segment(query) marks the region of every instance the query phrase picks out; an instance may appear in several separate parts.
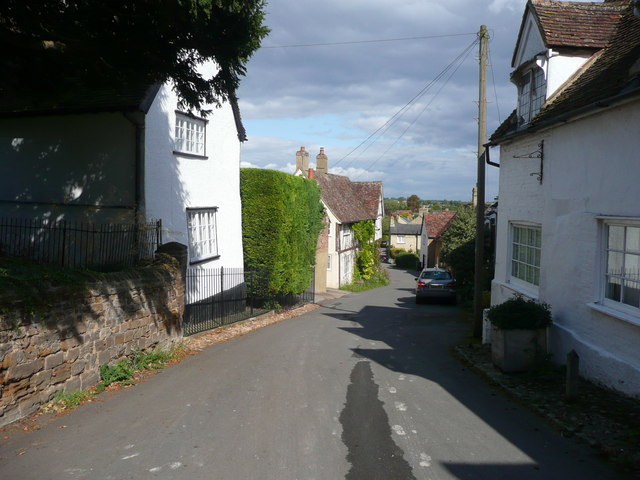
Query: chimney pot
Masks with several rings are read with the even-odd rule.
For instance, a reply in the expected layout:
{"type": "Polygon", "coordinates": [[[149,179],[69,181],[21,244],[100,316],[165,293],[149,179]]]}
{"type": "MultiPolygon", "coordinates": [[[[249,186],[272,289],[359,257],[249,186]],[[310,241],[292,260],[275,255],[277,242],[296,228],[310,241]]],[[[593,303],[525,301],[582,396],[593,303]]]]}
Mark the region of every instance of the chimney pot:
{"type": "Polygon", "coordinates": [[[301,146],[299,151],[296,154],[296,171],[300,171],[306,174],[308,170],[309,160],[309,153],[305,151],[305,147],[301,146]]]}
{"type": "Polygon", "coordinates": [[[328,174],[328,158],[324,151],[324,147],[320,147],[320,152],[316,157],[316,173],[328,174]]]}

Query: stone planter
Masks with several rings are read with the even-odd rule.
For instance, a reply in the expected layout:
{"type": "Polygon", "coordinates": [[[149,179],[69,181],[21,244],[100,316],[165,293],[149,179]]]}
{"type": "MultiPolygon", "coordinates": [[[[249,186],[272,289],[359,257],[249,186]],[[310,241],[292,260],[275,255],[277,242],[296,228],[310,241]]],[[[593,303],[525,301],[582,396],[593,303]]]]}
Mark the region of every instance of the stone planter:
{"type": "Polygon", "coordinates": [[[495,366],[505,372],[521,372],[529,370],[534,364],[538,360],[547,353],[547,328],[533,329],[502,329],[492,326],[492,361],[495,366]]]}

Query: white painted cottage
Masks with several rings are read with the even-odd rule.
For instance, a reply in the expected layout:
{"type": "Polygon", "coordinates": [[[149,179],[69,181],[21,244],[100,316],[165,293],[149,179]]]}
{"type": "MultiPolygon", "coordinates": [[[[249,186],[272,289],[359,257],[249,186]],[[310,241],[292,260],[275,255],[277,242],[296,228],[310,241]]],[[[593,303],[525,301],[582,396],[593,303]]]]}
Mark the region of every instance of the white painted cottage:
{"type": "MultiPolygon", "coordinates": [[[[239,182],[240,142],[246,140],[236,101],[224,102],[220,108],[204,105],[212,112],[205,118],[193,115],[183,110],[170,83],[162,85],[131,85],[127,88],[111,91],[80,90],[63,98],[52,97],[38,103],[26,99],[0,98],[0,217],[78,221],[97,223],[130,223],[161,219],[163,243],[177,242],[188,247],[188,262],[194,269],[243,268],[243,260],[239,182]]],[[[197,285],[187,290],[187,302],[199,301],[204,293],[197,285]]],[[[203,74],[214,75],[215,65],[203,65],[203,74]]]]}
{"type": "Polygon", "coordinates": [[[551,304],[554,324],[550,332],[551,353],[555,362],[564,363],[567,353],[574,349],[579,354],[581,375],[631,395],[640,395],[640,133],[640,19],[634,14],[633,1],[612,1],[583,3],[540,0],[528,0],[513,56],[512,80],[518,88],[518,109],[493,133],[489,146],[500,146],[499,198],[495,274],[492,284],[492,304],[500,303],[516,293],[551,304]]]}

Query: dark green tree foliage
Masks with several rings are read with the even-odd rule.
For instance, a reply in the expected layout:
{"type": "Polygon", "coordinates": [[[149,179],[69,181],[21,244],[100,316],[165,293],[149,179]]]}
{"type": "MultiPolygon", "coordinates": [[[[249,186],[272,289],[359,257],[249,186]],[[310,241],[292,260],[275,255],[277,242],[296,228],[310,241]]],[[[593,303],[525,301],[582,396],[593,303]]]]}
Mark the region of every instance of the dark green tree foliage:
{"type": "Polygon", "coordinates": [[[246,64],[270,30],[263,25],[265,0],[3,0],[0,4],[0,42],[4,45],[0,66],[3,73],[0,85],[0,96],[17,94],[33,96],[40,92],[50,96],[52,89],[72,94],[75,89],[90,85],[96,88],[105,87],[117,92],[119,86],[148,85],[173,79],[176,91],[189,109],[201,110],[202,103],[217,104],[235,94],[241,76],[245,74],[246,64]],[[213,79],[205,79],[197,71],[198,65],[207,60],[214,60],[221,70],[213,79]]]}
{"type": "MultiPolygon", "coordinates": [[[[441,255],[444,262],[452,269],[459,288],[465,296],[472,295],[474,280],[475,264],[476,214],[474,208],[469,206],[458,210],[457,214],[449,228],[442,236],[442,248],[441,255]]],[[[492,276],[490,272],[489,257],[489,252],[485,251],[485,284],[484,289],[488,288],[492,276]]]]}
{"type": "Polygon", "coordinates": [[[241,190],[244,260],[246,268],[264,272],[260,294],[267,298],[271,295],[280,294],[300,294],[311,285],[318,235],[322,228],[324,215],[319,189],[315,181],[273,170],[259,169],[240,169],[240,186],[241,190]]]}
{"type": "Polygon", "coordinates": [[[414,194],[407,198],[407,208],[412,211],[414,212],[418,212],[420,208],[421,204],[421,200],[420,199],[417,195],[414,194]]]}
{"type": "Polygon", "coordinates": [[[407,209],[407,205],[403,196],[402,199],[403,200],[391,198],[384,198],[384,206],[385,214],[389,215],[394,212],[399,210],[403,210],[407,209]]]}

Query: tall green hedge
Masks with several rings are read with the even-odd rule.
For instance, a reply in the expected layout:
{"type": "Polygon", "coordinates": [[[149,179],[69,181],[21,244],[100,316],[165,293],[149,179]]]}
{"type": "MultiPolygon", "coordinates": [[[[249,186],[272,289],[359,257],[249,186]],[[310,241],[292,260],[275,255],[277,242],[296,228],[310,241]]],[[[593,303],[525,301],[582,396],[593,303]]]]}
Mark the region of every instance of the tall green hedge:
{"type": "Polygon", "coordinates": [[[261,287],[263,294],[300,294],[311,285],[318,235],[322,228],[324,214],[316,181],[273,170],[244,168],[240,173],[244,260],[246,269],[257,270],[264,273],[261,287]]]}

